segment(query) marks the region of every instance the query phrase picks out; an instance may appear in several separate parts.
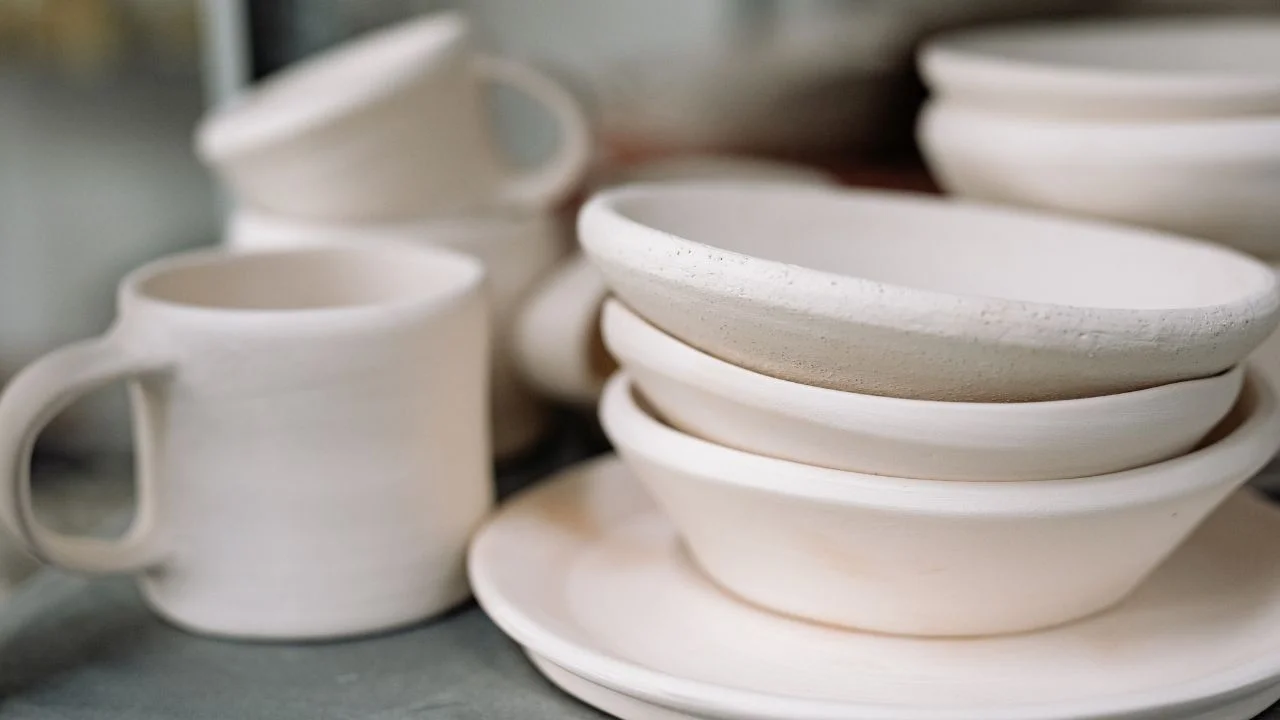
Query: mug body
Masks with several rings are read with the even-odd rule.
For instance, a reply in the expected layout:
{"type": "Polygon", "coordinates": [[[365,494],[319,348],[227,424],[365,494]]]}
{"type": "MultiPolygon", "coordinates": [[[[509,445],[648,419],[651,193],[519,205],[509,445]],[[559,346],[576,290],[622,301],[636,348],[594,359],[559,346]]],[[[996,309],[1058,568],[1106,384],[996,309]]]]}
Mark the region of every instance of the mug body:
{"type": "Polygon", "coordinates": [[[488,123],[466,22],[454,13],[440,13],[367,35],[283,71],[230,105],[212,114],[198,130],[197,145],[202,158],[216,168],[240,203],[289,216],[313,220],[361,221],[396,220],[465,211],[489,204],[504,174],[502,159],[488,123]]]}
{"type": "Polygon", "coordinates": [[[225,247],[236,252],[252,252],[311,247],[324,244],[351,244],[357,246],[371,240],[392,240],[432,247],[443,247],[472,256],[484,264],[491,319],[490,397],[493,451],[499,460],[526,450],[545,434],[549,424],[548,408],[520,376],[513,346],[516,318],[538,283],[550,274],[567,252],[569,242],[563,229],[553,214],[538,212],[508,212],[412,223],[345,225],[329,223],[310,223],[241,207],[230,216],[224,240],[225,247]]]}
{"type": "Polygon", "coordinates": [[[121,316],[112,333],[123,347],[170,358],[171,372],[132,382],[140,484],[155,487],[153,513],[164,552],[162,560],[139,578],[143,594],[158,613],[181,626],[209,634],[261,638],[322,638],[360,634],[415,622],[460,602],[468,596],[463,563],[467,539],[492,505],[484,363],[488,341],[481,269],[472,259],[443,251],[379,244],[363,248],[331,248],[238,256],[220,253],[190,256],[149,266],[129,277],[120,293],[121,316]]]}

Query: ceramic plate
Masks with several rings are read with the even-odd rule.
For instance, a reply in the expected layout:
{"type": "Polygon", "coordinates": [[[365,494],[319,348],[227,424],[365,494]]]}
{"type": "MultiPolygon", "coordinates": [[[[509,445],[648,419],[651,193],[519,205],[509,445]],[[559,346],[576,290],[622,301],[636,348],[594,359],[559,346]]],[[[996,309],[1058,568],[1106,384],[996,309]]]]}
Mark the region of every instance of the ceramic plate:
{"type": "Polygon", "coordinates": [[[506,633],[542,659],[551,679],[593,705],[627,719],[699,716],[749,719],[1042,720],[1139,717],[1167,720],[1231,720],[1251,718],[1280,697],[1280,552],[1280,513],[1246,490],[1233,497],[1127,601],[1107,613],[1040,633],[962,640],[907,638],[842,631],[771,614],[731,598],[714,587],[690,564],[672,527],[618,460],[608,457],[579,465],[513,500],[477,536],[470,555],[471,584],[483,608],[506,633]]]}

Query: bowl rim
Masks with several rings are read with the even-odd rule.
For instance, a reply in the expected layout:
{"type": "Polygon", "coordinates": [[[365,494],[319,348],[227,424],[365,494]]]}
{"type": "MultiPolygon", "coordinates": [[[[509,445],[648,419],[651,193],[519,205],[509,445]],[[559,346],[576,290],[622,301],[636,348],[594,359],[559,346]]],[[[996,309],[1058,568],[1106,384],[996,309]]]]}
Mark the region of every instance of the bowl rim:
{"type": "Polygon", "coordinates": [[[643,409],[628,372],[619,369],[606,384],[599,408],[599,418],[607,436],[622,455],[635,454],[663,467],[714,485],[772,495],[782,500],[874,509],[900,513],[945,516],[1050,517],[1115,510],[1119,508],[1146,505],[1208,489],[1223,482],[1224,478],[1239,475],[1241,484],[1269,462],[1280,447],[1280,406],[1273,388],[1263,375],[1250,367],[1239,403],[1245,416],[1225,436],[1190,453],[1155,464],[1114,473],[1074,479],[1000,482],[905,479],[830,469],[756,455],[702,440],[666,425],[643,409]]]}
{"type": "Polygon", "coordinates": [[[1224,328],[1243,329],[1264,315],[1280,323],[1280,281],[1266,264],[1241,251],[1200,239],[1108,221],[1096,220],[923,193],[854,188],[702,180],[685,182],[639,183],[599,191],[584,204],[577,221],[579,244],[607,277],[614,265],[670,285],[743,302],[743,295],[727,286],[758,282],[766,275],[772,292],[751,296],[745,304],[819,320],[885,328],[904,333],[934,336],[963,336],[966,340],[1063,348],[1059,323],[1045,323],[1045,317],[1070,317],[1072,329],[1127,338],[1140,327],[1144,333],[1171,332],[1190,338],[1223,334],[1224,328]],[[682,237],[628,216],[619,205],[643,199],[687,198],[691,194],[753,195],[878,205],[905,214],[930,213],[949,216],[954,226],[970,218],[1059,228],[1111,239],[1126,237],[1199,249],[1207,256],[1239,268],[1242,289],[1236,299],[1217,304],[1166,308],[1128,308],[1081,306],[946,292],[889,283],[763,258],[682,237]],[[957,318],[1001,317],[1001,323],[956,323],[957,318]],[[1210,313],[1215,321],[1206,325],[1202,321],[1210,313]]]}
{"type": "MultiPolygon", "coordinates": [[[[969,135],[994,134],[1004,148],[1041,155],[1057,155],[1077,160],[1086,152],[1118,161],[1132,157],[1147,158],[1156,154],[1163,160],[1196,159],[1206,162],[1246,161],[1273,167],[1280,159],[1280,115],[1160,120],[1127,121],[1065,118],[1022,114],[1001,109],[975,106],[944,97],[934,97],[924,102],[916,120],[916,138],[937,137],[939,122],[964,123],[964,130],[951,134],[969,135]]],[[[970,156],[991,152],[991,144],[974,137],[965,137],[970,156]]],[[[1137,172],[1148,167],[1136,167],[1137,172]]]]}
{"type": "Polygon", "coordinates": [[[946,94],[962,75],[966,84],[972,82],[975,75],[984,76],[979,83],[986,91],[1035,87],[1038,95],[1062,93],[1072,97],[1088,96],[1101,101],[1118,100],[1127,103],[1153,96],[1190,102],[1261,95],[1278,95],[1271,101],[1280,106],[1280,74],[1247,74],[1225,70],[1180,71],[1173,73],[1134,68],[1079,65],[1009,53],[989,47],[990,41],[1012,37],[1085,36],[1098,30],[1128,32],[1206,31],[1217,32],[1235,27],[1274,32],[1280,44],[1280,16],[1259,14],[1114,18],[1081,18],[1053,21],[1028,21],[954,30],[930,38],[918,52],[916,64],[931,91],[946,94]]]}
{"type": "Polygon", "coordinates": [[[1000,402],[936,400],[875,395],[810,385],[760,373],[713,356],[666,333],[612,295],[605,300],[601,312],[601,332],[605,343],[623,365],[633,364],[686,384],[695,379],[704,389],[735,393],[729,398],[735,403],[760,408],[779,416],[796,416],[787,408],[803,408],[804,421],[832,425],[828,420],[848,412],[881,415],[912,413],[914,421],[930,426],[979,421],[1006,424],[1050,415],[1053,421],[1072,420],[1085,421],[1103,411],[1123,409],[1129,412],[1170,397],[1210,386],[1234,386],[1238,395],[1245,378],[1245,363],[1239,363],[1217,374],[1118,393],[1051,400],[1000,402]],[[677,374],[667,369],[660,356],[675,356],[670,364],[679,365],[683,373],[677,374]]]}

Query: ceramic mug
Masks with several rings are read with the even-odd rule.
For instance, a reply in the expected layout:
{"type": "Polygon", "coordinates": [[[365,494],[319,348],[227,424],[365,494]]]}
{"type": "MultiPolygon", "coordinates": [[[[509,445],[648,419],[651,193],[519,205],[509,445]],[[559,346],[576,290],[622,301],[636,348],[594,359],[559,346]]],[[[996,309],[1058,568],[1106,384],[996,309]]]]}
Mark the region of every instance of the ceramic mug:
{"type": "Polygon", "coordinates": [[[117,320],[104,336],[58,349],[18,372],[0,399],[0,512],[36,558],[81,573],[136,573],[143,597],[161,615],[180,627],[212,635],[268,639],[330,638],[366,633],[419,621],[467,598],[463,553],[471,533],[492,506],[493,491],[487,432],[485,357],[488,339],[482,268],[474,259],[453,252],[376,242],[362,248],[328,248],[247,254],[202,251],[171,256],[134,270],[120,284],[117,320]],[[29,468],[32,446],[44,425],[59,409],[88,390],[127,380],[134,410],[138,501],[134,523],[122,537],[110,540],[63,535],[44,527],[32,513],[29,468]]]}
{"type": "Polygon", "coordinates": [[[545,75],[511,60],[477,54],[472,48],[468,22],[459,14],[446,11],[365,35],[286,69],[207,118],[197,130],[197,153],[218,172],[241,203],[296,218],[339,221],[388,221],[454,214],[492,206],[549,206],[568,194],[585,174],[590,154],[589,130],[583,112],[571,94],[545,75]],[[561,142],[553,157],[536,170],[517,172],[504,161],[484,106],[483,90],[486,84],[509,86],[531,97],[549,111],[560,128],[561,142]]]}
{"type": "Polygon", "coordinates": [[[369,240],[397,240],[421,245],[443,247],[470,255],[485,264],[486,286],[492,317],[491,328],[490,391],[493,452],[499,460],[526,450],[543,437],[550,424],[546,406],[528,384],[517,374],[511,327],[533,287],[552,270],[566,251],[567,239],[555,217],[545,213],[508,213],[466,218],[377,225],[342,225],[331,223],[310,223],[241,207],[230,216],[223,240],[227,247],[238,252],[307,247],[322,243],[364,243],[369,240]]]}

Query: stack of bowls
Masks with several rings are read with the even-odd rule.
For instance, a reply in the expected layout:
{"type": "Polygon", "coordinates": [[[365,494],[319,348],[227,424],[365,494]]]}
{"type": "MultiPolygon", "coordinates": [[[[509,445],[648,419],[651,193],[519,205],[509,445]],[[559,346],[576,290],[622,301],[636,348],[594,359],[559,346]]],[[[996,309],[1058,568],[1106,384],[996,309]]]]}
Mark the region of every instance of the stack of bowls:
{"type": "Polygon", "coordinates": [[[1075,21],[966,30],[938,36],[922,49],[919,64],[932,98],[919,119],[918,140],[941,187],[962,196],[1110,219],[1217,241],[1268,259],[1280,259],[1280,206],[1273,201],[1280,192],[1280,15],[1253,17],[1233,15],[1075,21]]]}
{"type": "Polygon", "coordinates": [[[588,170],[591,144],[585,115],[572,95],[549,78],[523,64],[477,52],[468,19],[456,12],[420,16],[358,37],[287,67],[208,115],[197,130],[197,152],[225,184],[235,205],[223,239],[232,251],[249,252],[310,245],[392,241],[440,246],[472,255],[485,263],[492,321],[490,390],[494,454],[505,457],[528,449],[548,427],[546,409],[516,372],[511,335],[517,312],[538,281],[553,269],[570,245],[555,215],[558,205],[576,190],[588,170]],[[486,109],[486,91],[491,85],[510,87],[530,97],[553,118],[561,134],[559,147],[537,169],[519,170],[505,157],[486,109]]]}
{"type": "MultiPolygon", "coordinates": [[[[1280,270],[1280,93],[1280,13],[1267,16],[1175,16],[1009,25],[944,33],[926,44],[919,55],[920,69],[932,93],[917,126],[918,142],[940,187],[962,197],[1119,221],[1207,239],[1249,252],[1280,270]]],[[[1280,382],[1280,337],[1277,333],[1253,355],[1260,370],[1280,382]]]]}
{"type": "Polygon", "coordinates": [[[975,636],[1034,630],[1096,613],[1122,600],[1222,502],[1262,467],[1280,446],[1280,406],[1269,383],[1240,363],[1280,321],[1277,281],[1266,265],[1229,248],[1161,233],[915,195],[801,186],[703,182],[633,185],[602,192],[589,201],[579,218],[580,243],[613,292],[602,317],[604,342],[621,367],[606,387],[599,415],[620,456],[673,520],[694,560],[721,588],[764,608],[837,626],[906,635],[975,636]]]}

